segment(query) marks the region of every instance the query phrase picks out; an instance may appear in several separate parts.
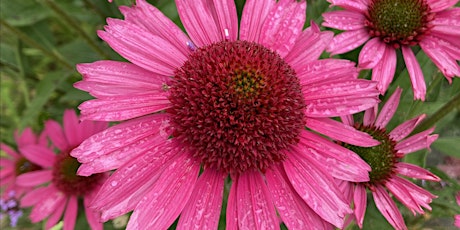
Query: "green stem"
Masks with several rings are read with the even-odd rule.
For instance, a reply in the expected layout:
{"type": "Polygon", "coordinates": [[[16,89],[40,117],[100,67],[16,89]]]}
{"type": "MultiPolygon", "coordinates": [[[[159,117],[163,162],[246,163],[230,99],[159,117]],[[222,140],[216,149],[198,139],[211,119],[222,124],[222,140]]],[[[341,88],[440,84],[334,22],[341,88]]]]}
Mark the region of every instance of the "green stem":
{"type": "Polygon", "coordinates": [[[2,19],[0,19],[0,24],[9,30],[25,43],[30,46],[40,50],[46,55],[50,57],[60,63],[64,66],[69,69],[74,69],[73,65],[66,61],[60,54],[55,51],[50,52],[49,49],[46,48],[29,37],[21,31],[8,24],[7,22],[2,19]]]}
{"type": "Polygon", "coordinates": [[[110,58],[90,37],[74,19],[72,18],[53,1],[49,0],[42,0],[39,2],[42,2],[47,6],[53,10],[59,17],[63,19],[63,21],[70,25],[70,27],[74,29],[87,43],[87,44],[103,57],[103,58],[108,59],[110,58]]]}
{"type": "Polygon", "coordinates": [[[413,134],[418,133],[427,129],[433,126],[440,120],[448,114],[453,110],[457,108],[458,110],[460,107],[460,93],[459,93],[455,96],[441,108],[437,111],[431,116],[427,119],[425,120],[418,126],[416,128],[412,133],[413,134]]]}

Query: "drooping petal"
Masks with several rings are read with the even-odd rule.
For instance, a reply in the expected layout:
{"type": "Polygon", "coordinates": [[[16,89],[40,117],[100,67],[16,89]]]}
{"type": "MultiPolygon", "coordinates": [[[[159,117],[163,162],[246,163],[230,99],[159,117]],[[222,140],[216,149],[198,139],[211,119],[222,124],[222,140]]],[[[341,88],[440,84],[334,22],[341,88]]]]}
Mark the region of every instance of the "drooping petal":
{"type": "Polygon", "coordinates": [[[377,87],[382,95],[386,92],[388,88],[394,77],[395,72],[396,68],[396,50],[388,45],[385,45],[385,51],[383,56],[381,59],[373,69],[372,72],[372,80],[379,82],[377,86],[377,87]]]}
{"type": "Polygon", "coordinates": [[[200,176],[195,186],[195,188],[187,204],[181,214],[177,227],[177,229],[217,229],[221,210],[223,195],[225,174],[211,169],[205,169],[203,173],[200,176]]]}
{"type": "Polygon", "coordinates": [[[260,42],[259,40],[262,33],[263,22],[264,22],[271,10],[276,4],[276,1],[268,1],[248,0],[245,4],[241,18],[240,25],[240,40],[244,40],[252,42],[260,42]]]}
{"type": "Polygon", "coordinates": [[[82,163],[78,172],[81,175],[88,176],[92,174],[111,170],[119,167],[142,153],[146,154],[152,151],[158,151],[160,148],[166,151],[169,133],[168,129],[169,125],[168,120],[168,115],[164,114],[154,114],[156,115],[147,116],[125,122],[111,127],[104,131],[94,135],[85,141],[78,147],[73,150],[70,154],[82,163]]]}
{"type": "Polygon", "coordinates": [[[413,214],[413,215],[417,215],[415,213],[424,214],[424,211],[412,197],[407,188],[398,183],[396,183],[395,178],[391,178],[390,180],[385,183],[386,188],[391,192],[396,199],[397,199],[410,210],[413,214]]]}
{"type": "Polygon", "coordinates": [[[31,212],[30,217],[31,221],[34,223],[38,222],[53,214],[53,213],[60,208],[57,207],[61,206],[65,206],[66,202],[66,196],[55,188],[53,188],[45,197],[37,203],[36,203],[31,212]]]}
{"type": "Polygon", "coordinates": [[[340,34],[334,37],[332,41],[326,49],[326,51],[331,53],[331,55],[340,54],[348,52],[360,46],[366,42],[369,38],[369,36],[368,32],[364,29],[358,29],[360,30],[355,30],[343,32],[340,34]]]}
{"type": "Polygon", "coordinates": [[[279,166],[275,166],[269,169],[268,169],[265,175],[267,181],[267,185],[274,203],[283,222],[289,229],[307,229],[312,226],[314,226],[319,229],[326,229],[331,228],[330,224],[326,222],[313,211],[297,193],[292,186],[283,168],[279,166]]]}
{"type": "Polygon", "coordinates": [[[324,23],[323,21],[322,26],[333,28],[340,30],[346,30],[344,31],[352,30],[356,30],[364,28],[364,23],[365,17],[363,13],[351,11],[341,10],[342,11],[338,11],[326,12],[321,15],[324,19],[324,23]]]}
{"type": "Polygon", "coordinates": [[[34,205],[45,198],[47,196],[52,192],[54,188],[52,187],[39,187],[25,194],[21,199],[20,203],[20,207],[29,207],[34,205]]]}
{"type": "Polygon", "coordinates": [[[78,212],[78,201],[76,196],[70,196],[67,203],[67,207],[65,211],[64,218],[64,225],[63,229],[66,230],[74,230],[78,212]]]}
{"type": "Polygon", "coordinates": [[[296,43],[297,39],[302,32],[306,17],[305,15],[306,7],[306,0],[297,1],[285,0],[279,0],[276,4],[268,14],[261,29],[261,34],[259,39],[259,43],[277,52],[281,57],[285,57],[296,43]]]}
{"type": "Polygon", "coordinates": [[[398,87],[385,104],[382,108],[375,122],[375,127],[380,128],[380,129],[385,128],[388,123],[392,118],[398,107],[402,90],[402,89],[398,87]]]}
{"type": "Polygon", "coordinates": [[[375,106],[371,108],[366,110],[364,114],[363,120],[363,124],[366,126],[373,125],[376,119],[376,115],[378,112],[378,105],[375,105],[375,106]]]}
{"type": "Polygon", "coordinates": [[[326,81],[338,81],[348,79],[355,79],[358,75],[358,70],[354,67],[355,63],[347,60],[341,59],[322,59],[320,60],[314,61],[307,64],[302,68],[300,70],[296,70],[297,76],[299,79],[302,87],[308,87],[313,84],[318,84],[322,83],[326,81]]]}
{"type": "Polygon", "coordinates": [[[435,17],[430,23],[434,25],[439,25],[456,26],[460,26],[460,8],[457,7],[442,11],[437,13],[435,17]]]}
{"type": "Polygon", "coordinates": [[[64,151],[69,149],[70,147],[69,143],[68,143],[63,130],[60,124],[57,122],[53,120],[47,120],[45,124],[45,129],[54,146],[56,146],[59,150],[64,151]]]}
{"type": "Polygon", "coordinates": [[[436,196],[405,179],[398,177],[391,177],[384,185],[392,192],[395,197],[415,214],[415,212],[422,214],[424,213],[422,207],[424,207],[431,211],[431,207],[429,205],[436,196]]]}
{"type": "Polygon", "coordinates": [[[247,171],[239,176],[237,182],[238,184],[236,193],[238,210],[237,210],[240,229],[244,228],[261,230],[264,229],[278,229],[280,228],[277,216],[276,215],[275,208],[271,199],[268,189],[260,172],[251,171],[247,171]]]}
{"type": "Polygon", "coordinates": [[[113,173],[102,186],[92,204],[92,208],[102,211],[101,219],[104,221],[121,215],[134,209],[139,201],[151,190],[153,185],[158,179],[164,168],[169,166],[171,160],[181,154],[184,155],[188,154],[176,149],[167,148],[161,148],[155,153],[146,154],[142,157],[135,158],[113,173]]]}
{"type": "Polygon", "coordinates": [[[302,89],[306,103],[306,115],[312,117],[328,117],[346,115],[356,113],[367,109],[373,106],[379,102],[378,96],[378,92],[376,88],[376,83],[371,81],[360,79],[354,80],[347,80],[332,82],[326,82],[308,87],[303,87],[302,89]]]}
{"type": "Polygon", "coordinates": [[[113,97],[101,99],[96,99],[84,102],[78,107],[81,111],[81,120],[87,120],[112,121],[119,121],[126,120],[154,113],[169,108],[171,104],[166,96],[148,93],[143,95],[123,96],[113,97]]]}
{"type": "Polygon", "coordinates": [[[429,135],[434,131],[434,127],[429,129],[412,136],[400,142],[395,146],[395,150],[399,151],[398,152],[398,153],[407,154],[423,149],[429,149],[432,142],[433,143],[438,137],[438,135],[429,135]]]}
{"type": "Polygon", "coordinates": [[[385,47],[386,47],[385,43],[380,40],[380,38],[375,37],[377,38],[373,38],[366,43],[361,50],[359,54],[359,63],[358,67],[364,69],[370,69],[375,67],[380,61],[383,57],[385,52],[385,47]]]}
{"type": "Polygon", "coordinates": [[[38,171],[33,171],[19,175],[16,179],[16,184],[25,187],[31,187],[45,183],[51,181],[53,176],[52,175],[52,171],[50,170],[36,170],[38,171]]]}
{"type": "Polygon", "coordinates": [[[46,222],[45,229],[50,229],[58,223],[62,216],[66,207],[65,202],[64,205],[62,205],[55,208],[57,208],[48,218],[46,222]]]}
{"type": "Polygon", "coordinates": [[[306,120],[306,126],[309,128],[327,136],[335,140],[341,141],[347,143],[357,146],[367,147],[371,147],[380,144],[380,142],[376,140],[370,135],[366,133],[357,130],[351,126],[342,123],[329,118],[311,118],[306,120]]]}
{"type": "Polygon", "coordinates": [[[233,40],[237,39],[238,27],[235,3],[231,0],[217,1],[204,1],[182,0],[177,0],[176,3],[177,9],[182,22],[189,35],[195,44],[201,47],[202,46],[209,45],[216,42],[228,39],[233,40]]]}
{"type": "Polygon", "coordinates": [[[166,168],[161,174],[157,181],[153,185],[148,192],[140,201],[130,218],[127,227],[129,230],[142,228],[143,229],[165,229],[169,227],[179,215],[185,206],[193,191],[198,177],[198,173],[200,169],[200,165],[188,156],[188,154],[180,154],[179,156],[171,160],[166,168]]]}
{"type": "Polygon", "coordinates": [[[239,224],[238,218],[237,195],[237,186],[238,188],[237,178],[232,178],[232,182],[227,202],[226,219],[226,230],[237,230],[239,229],[238,222],[239,224]]]}
{"type": "Polygon", "coordinates": [[[424,38],[419,44],[423,50],[427,55],[447,78],[451,83],[451,79],[455,76],[460,76],[460,67],[457,61],[450,56],[446,51],[444,51],[442,47],[437,44],[435,40],[428,37],[424,38]]]}
{"type": "Polygon", "coordinates": [[[125,17],[125,20],[133,24],[135,24],[146,29],[149,33],[156,35],[169,42],[176,47],[176,49],[180,51],[187,56],[191,51],[188,49],[186,44],[189,39],[179,27],[167,17],[159,10],[148,3],[144,0],[137,0],[136,5],[131,8],[127,7],[120,7],[120,11],[122,12],[125,17]]]}
{"type": "Polygon", "coordinates": [[[364,218],[364,217],[367,205],[367,196],[366,189],[363,185],[359,184],[358,183],[355,187],[353,195],[354,207],[354,212],[358,226],[362,229],[364,218]]]}
{"type": "Polygon", "coordinates": [[[168,94],[164,87],[167,86],[168,81],[168,77],[153,73],[131,63],[105,60],[92,63],[77,64],[77,68],[78,72],[83,75],[83,80],[74,84],[74,87],[88,92],[92,95],[98,98],[117,96],[126,96],[136,94],[145,94],[145,92],[149,92],[153,94],[168,94]]]}
{"type": "Polygon", "coordinates": [[[393,227],[398,230],[407,230],[407,228],[405,224],[402,216],[396,205],[382,186],[378,185],[377,185],[372,193],[376,205],[379,210],[382,214],[393,227]]]}
{"type": "Polygon", "coordinates": [[[403,139],[413,131],[414,129],[426,116],[427,115],[423,114],[422,115],[407,121],[399,125],[390,132],[389,135],[393,140],[398,142],[403,139]]]}
{"type": "Polygon", "coordinates": [[[289,180],[296,191],[309,206],[313,210],[320,216],[327,221],[340,228],[343,226],[345,215],[352,212],[346,202],[345,202],[339,189],[335,184],[333,179],[327,171],[326,173],[326,168],[318,162],[313,159],[304,158],[304,154],[300,158],[300,153],[290,152],[286,161],[283,162],[284,167],[289,180]]]}
{"type": "Polygon", "coordinates": [[[312,62],[317,60],[324,51],[326,47],[329,43],[333,37],[333,33],[331,31],[327,31],[321,32],[318,25],[312,20],[311,26],[302,32],[298,38],[295,44],[285,58],[284,57],[285,61],[291,65],[297,73],[307,65],[312,62]]]}
{"type": "Polygon", "coordinates": [[[401,47],[404,60],[411,80],[413,92],[414,94],[414,99],[420,99],[423,101],[425,100],[426,88],[424,77],[420,66],[413,52],[410,47],[406,46],[401,47]]]}
{"type": "Polygon", "coordinates": [[[47,168],[53,166],[55,160],[55,156],[54,152],[47,148],[42,146],[36,145],[29,145],[20,148],[20,152],[30,161],[44,168],[47,168]]]}
{"type": "Polygon", "coordinates": [[[403,162],[398,162],[395,169],[397,173],[401,174],[408,177],[423,180],[436,181],[440,181],[441,179],[437,176],[429,171],[416,165],[411,164],[403,162]]]}
{"type": "Polygon", "coordinates": [[[105,41],[119,54],[131,62],[145,69],[155,73],[167,76],[173,76],[175,69],[181,66],[188,59],[185,55],[168,41],[158,36],[152,34],[138,26],[122,20],[108,18],[107,20],[108,26],[105,26],[105,31],[98,31],[99,37],[105,41]]]}
{"type": "Polygon", "coordinates": [[[331,6],[339,6],[347,10],[359,12],[363,13],[368,11],[368,2],[370,1],[362,0],[329,0],[327,1],[331,3],[331,6]]]}
{"type": "Polygon", "coordinates": [[[451,7],[455,5],[458,1],[459,0],[446,0],[442,1],[436,0],[427,0],[428,3],[431,9],[431,12],[437,12],[442,11],[451,7]]]}

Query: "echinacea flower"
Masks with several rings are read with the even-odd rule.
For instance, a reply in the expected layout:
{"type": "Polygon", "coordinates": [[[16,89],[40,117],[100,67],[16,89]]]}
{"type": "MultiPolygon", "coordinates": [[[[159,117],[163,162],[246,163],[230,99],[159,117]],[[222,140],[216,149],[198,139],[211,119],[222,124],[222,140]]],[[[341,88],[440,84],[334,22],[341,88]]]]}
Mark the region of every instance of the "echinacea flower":
{"type": "Polygon", "coordinates": [[[18,186],[16,183],[16,178],[21,174],[41,169],[41,167],[27,159],[27,153],[22,151],[22,149],[29,145],[40,145],[46,147],[47,145],[47,141],[45,132],[43,132],[38,136],[34,134],[31,128],[25,128],[21,134],[15,133],[15,139],[18,151],[3,143],[0,144],[0,149],[6,153],[6,155],[1,154],[0,161],[0,186],[2,189],[2,197],[7,199],[10,191],[14,191],[16,198],[18,198],[26,191],[31,189],[27,187],[18,186]]]}
{"type": "Polygon", "coordinates": [[[424,212],[423,207],[431,211],[430,203],[435,196],[399,175],[411,178],[433,181],[440,181],[440,178],[427,170],[416,165],[400,161],[406,155],[419,150],[427,148],[438,138],[438,135],[431,135],[435,128],[431,128],[409,137],[407,137],[421,121],[425,118],[424,114],[403,123],[398,126],[391,131],[387,131],[385,127],[391,119],[396,111],[398,106],[402,90],[398,87],[393,94],[384,105],[376,118],[377,106],[373,109],[366,110],[364,115],[363,122],[354,123],[352,115],[342,117],[345,124],[358,128],[357,129],[368,133],[381,142],[380,145],[369,148],[343,144],[347,148],[353,151],[369,164],[372,170],[369,174],[370,180],[366,182],[344,182],[340,185],[354,205],[354,214],[358,225],[362,227],[366,205],[366,190],[370,190],[373,196],[376,205],[382,214],[395,229],[407,229],[403,219],[395,203],[389,195],[388,191],[414,214],[418,213],[423,214],[424,212]]]}
{"type": "Polygon", "coordinates": [[[450,83],[455,76],[460,76],[460,66],[456,60],[460,60],[460,8],[454,6],[459,0],[327,0],[334,6],[341,6],[344,10],[323,13],[324,21],[323,26],[329,27],[345,31],[334,38],[326,50],[333,55],[345,53],[365,44],[360,52],[358,67],[364,69],[372,69],[372,79],[379,82],[378,87],[381,93],[385,93],[395,74],[397,54],[396,49],[401,49],[403,58],[411,80],[415,99],[425,100],[426,88],[423,73],[411,47],[420,47],[446,77],[450,83]]]}
{"type": "MultiPolygon", "coordinates": [[[[456,215],[455,215],[454,219],[455,217],[455,220],[454,225],[459,228],[460,228],[460,214],[456,215]]],[[[460,192],[458,192],[456,196],[456,201],[459,206],[460,206],[460,192]]]]}
{"type": "Polygon", "coordinates": [[[23,214],[22,210],[20,209],[18,200],[16,194],[15,190],[10,190],[7,197],[4,197],[0,198],[0,219],[4,218],[4,217],[6,213],[9,217],[10,221],[10,226],[15,228],[19,219],[23,214]]]}
{"type": "Polygon", "coordinates": [[[22,174],[17,178],[17,184],[23,186],[40,186],[25,194],[20,201],[21,207],[26,207],[33,206],[30,216],[31,221],[35,223],[47,218],[46,229],[53,227],[61,218],[64,212],[63,223],[65,229],[74,229],[75,224],[78,212],[78,200],[82,198],[85,209],[85,213],[89,224],[92,229],[102,229],[102,223],[98,222],[97,214],[88,209],[88,205],[92,200],[96,193],[107,176],[104,174],[95,174],[89,177],[79,176],[76,173],[80,163],[74,158],[69,155],[70,151],[77,146],[84,140],[92,135],[101,131],[108,127],[106,122],[98,122],[84,121],[80,123],[77,116],[73,110],[66,110],[63,119],[63,129],[57,121],[50,120],[45,123],[45,131],[58,151],[55,155],[54,149],[38,145],[29,145],[23,148],[24,154],[28,160],[40,166],[40,170],[35,171],[22,174]]]}
{"type": "Polygon", "coordinates": [[[125,121],[87,139],[70,154],[82,163],[78,171],[81,176],[117,169],[103,186],[94,201],[93,208],[101,213],[102,222],[134,210],[127,225],[128,229],[164,229],[170,226],[180,214],[177,228],[216,229],[221,211],[225,179],[230,175],[232,181],[228,200],[226,221],[228,229],[279,229],[279,216],[289,228],[305,229],[312,226],[316,228],[341,227],[345,215],[351,211],[333,181],[333,175],[352,181],[368,181],[368,166],[352,152],[305,129],[305,123],[312,129],[358,145],[372,146],[378,143],[368,135],[328,118],[364,110],[378,103],[378,91],[374,82],[357,79],[357,71],[351,61],[330,59],[317,60],[332,37],[332,32],[320,32],[316,23],[302,32],[305,21],[306,2],[290,0],[247,1],[242,16],[238,33],[238,18],[233,0],[217,1],[176,0],[177,8],[188,36],[158,10],[143,0],[138,0],[136,6],[120,8],[125,20],[109,19],[104,31],[99,31],[99,36],[131,63],[112,61],[101,61],[76,66],[84,79],[74,87],[87,91],[96,98],[80,105],[82,119],[110,121],[125,121]],[[326,170],[327,162],[336,162],[332,170],[326,170]]]}

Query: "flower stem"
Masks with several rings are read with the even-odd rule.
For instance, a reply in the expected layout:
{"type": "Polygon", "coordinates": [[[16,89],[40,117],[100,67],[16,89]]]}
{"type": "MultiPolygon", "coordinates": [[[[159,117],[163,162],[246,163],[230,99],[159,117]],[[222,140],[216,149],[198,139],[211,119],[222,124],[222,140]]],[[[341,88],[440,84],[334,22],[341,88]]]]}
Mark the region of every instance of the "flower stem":
{"type": "Polygon", "coordinates": [[[420,132],[429,128],[433,126],[440,120],[448,114],[453,110],[456,109],[460,109],[460,93],[459,93],[455,96],[441,108],[437,111],[431,116],[420,124],[420,125],[416,127],[412,133],[413,134],[420,132]]]}

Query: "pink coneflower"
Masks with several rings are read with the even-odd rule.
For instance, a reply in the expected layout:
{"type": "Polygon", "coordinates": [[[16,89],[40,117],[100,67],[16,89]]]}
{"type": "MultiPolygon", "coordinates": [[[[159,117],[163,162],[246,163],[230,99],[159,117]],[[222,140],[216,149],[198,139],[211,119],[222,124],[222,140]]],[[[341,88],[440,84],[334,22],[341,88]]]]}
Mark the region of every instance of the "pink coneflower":
{"type": "Polygon", "coordinates": [[[366,182],[345,182],[340,185],[345,191],[349,198],[354,204],[354,214],[359,226],[362,227],[366,205],[366,189],[371,191],[376,205],[382,214],[395,229],[407,229],[404,221],[395,203],[388,194],[388,191],[414,214],[419,213],[423,215],[424,211],[422,207],[431,210],[429,204],[435,196],[404,178],[398,175],[413,178],[434,181],[440,181],[440,178],[428,171],[418,166],[400,161],[404,156],[410,153],[427,148],[438,138],[438,135],[429,135],[435,130],[432,128],[427,130],[406,138],[426,115],[421,115],[413,119],[407,121],[401,124],[389,132],[385,128],[397,109],[402,90],[398,88],[382,108],[376,118],[377,106],[373,109],[366,110],[364,116],[362,123],[353,123],[353,119],[352,115],[343,117],[343,121],[347,124],[368,133],[381,142],[380,145],[369,148],[355,146],[347,144],[342,145],[358,154],[362,159],[368,163],[372,170],[369,174],[370,180],[366,182]]]}
{"type": "MultiPolygon", "coordinates": [[[[460,213],[459,215],[455,215],[455,220],[454,225],[459,228],[460,228],[460,213]]],[[[456,201],[459,206],[460,206],[460,191],[459,191],[456,196],[456,201]]]]}
{"type": "Polygon", "coordinates": [[[336,36],[326,50],[334,55],[350,51],[365,43],[359,55],[359,68],[372,69],[372,79],[379,82],[378,87],[381,93],[385,93],[395,74],[396,62],[396,50],[400,48],[411,80],[415,99],[425,100],[426,87],[422,71],[411,48],[419,45],[425,53],[435,64],[451,83],[453,77],[460,76],[460,66],[456,60],[460,60],[460,8],[453,7],[459,0],[351,0],[347,1],[341,0],[328,0],[334,6],[340,6],[346,10],[323,13],[324,26],[346,31],[336,36]]]}
{"type": "Polygon", "coordinates": [[[48,217],[46,225],[46,229],[53,227],[61,218],[64,212],[64,229],[74,229],[78,211],[78,202],[79,198],[83,199],[87,220],[92,229],[102,229],[102,224],[98,220],[97,215],[88,208],[88,204],[91,202],[97,191],[106,178],[105,174],[97,174],[87,177],[75,175],[80,164],[77,160],[69,155],[69,152],[87,138],[92,135],[105,129],[107,126],[107,122],[96,122],[86,121],[79,123],[78,118],[73,110],[66,110],[63,119],[63,128],[55,121],[47,121],[45,125],[45,131],[49,136],[52,142],[59,152],[56,155],[52,149],[37,145],[29,145],[23,148],[23,152],[28,160],[42,167],[43,169],[22,174],[17,179],[17,184],[23,186],[38,186],[44,184],[48,185],[40,187],[27,193],[21,200],[21,207],[33,206],[30,218],[33,223],[38,222],[48,217]]]}
{"type": "Polygon", "coordinates": [[[358,145],[371,146],[378,144],[367,135],[328,118],[364,110],[373,106],[379,101],[375,82],[356,79],[357,71],[349,61],[329,59],[317,60],[332,37],[332,32],[320,32],[316,23],[302,32],[305,21],[306,2],[289,0],[273,1],[247,1],[242,16],[239,33],[236,9],[233,1],[201,1],[184,0],[176,1],[179,14],[190,38],[158,10],[142,0],[131,8],[121,7],[125,20],[109,19],[104,31],[99,31],[99,36],[131,63],[106,61],[78,65],[77,69],[83,76],[83,81],[76,83],[75,87],[87,91],[97,98],[81,104],[82,119],[113,121],[128,120],[88,139],[70,154],[82,162],[78,174],[85,175],[118,169],[103,186],[93,204],[93,208],[102,212],[101,219],[105,221],[133,210],[127,229],[165,229],[180,215],[178,228],[216,229],[221,211],[225,179],[230,175],[232,182],[229,194],[226,221],[228,229],[244,228],[253,229],[279,229],[279,216],[289,228],[304,229],[308,227],[324,228],[342,225],[344,216],[351,211],[333,181],[332,176],[354,181],[366,181],[369,168],[361,159],[348,150],[306,130],[305,124],[315,130],[358,145]]]}
{"type": "Polygon", "coordinates": [[[14,149],[3,143],[0,144],[1,151],[5,151],[6,155],[1,155],[0,160],[0,186],[2,189],[2,197],[8,200],[10,191],[14,191],[15,197],[18,198],[26,191],[31,189],[29,188],[16,185],[16,178],[21,174],[41,169],[41,167],[27,159],[27,152],[23,152],[22,149],[29,145],[38,145],[46,147],[47,145],[47,141],[45,131],[38,136],[34,134],[31,128],[27,128],[20,134],[16,133],[15,138],[18,151],[15,151],[14,149]]]}

